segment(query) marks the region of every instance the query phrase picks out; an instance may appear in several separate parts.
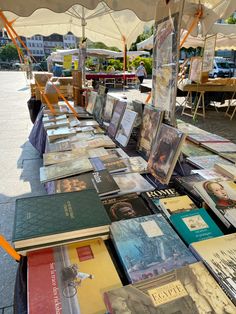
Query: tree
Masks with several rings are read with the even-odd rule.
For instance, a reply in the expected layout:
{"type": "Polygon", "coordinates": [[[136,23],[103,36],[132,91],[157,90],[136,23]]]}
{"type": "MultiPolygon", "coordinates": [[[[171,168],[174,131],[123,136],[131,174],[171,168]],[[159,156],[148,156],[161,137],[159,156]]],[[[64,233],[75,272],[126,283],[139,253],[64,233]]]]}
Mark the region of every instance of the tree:
{"type": "Polygon", "coordinates": [[[131,63],[131,67],[134,67],[136,70],[139,65],[142,60],[144,62],[144,66],[147,72],[147,74],[152,74],[152,65],[153,59],[151,58],[146,58],[138,56],[138,57],[135,58],[131,63]]]}
{"type": "Polygon", "coordinates": [[[103,43],[101,42],[92,42],[88,44],[88,48],[101,49],[105,49],[114,51],[118,51],[119,53],[119,49],[116,47],[109,47],[103,43]]]}
{"type": "Polygon", "coordinates": [[[9,62],[19,60],[19,58],[17,50],[14,44],[6,44],[6,45],[0,48],[0,60],[4,61],[8,61],[9,62]]]}
{"type": "Polygon", "coordinates": [[[235,19],[234,14],[232,14],[229,18],[224,21],[228,24],[236,24],[236,17],[235,19]]]}

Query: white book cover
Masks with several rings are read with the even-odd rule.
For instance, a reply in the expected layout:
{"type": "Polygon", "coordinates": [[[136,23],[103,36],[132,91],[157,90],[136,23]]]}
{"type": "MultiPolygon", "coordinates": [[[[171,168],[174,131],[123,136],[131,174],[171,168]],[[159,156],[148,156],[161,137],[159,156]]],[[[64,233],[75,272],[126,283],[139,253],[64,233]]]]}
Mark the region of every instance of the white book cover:
{"type": "Polygon", "coordinates": [[[119,127],[115,138],[123,147],[126,147],[127,145],[134,126],[135,120],[137,116],[137,113],[131,110],[127,109],[126,109],[123,116],[119,127]]]}

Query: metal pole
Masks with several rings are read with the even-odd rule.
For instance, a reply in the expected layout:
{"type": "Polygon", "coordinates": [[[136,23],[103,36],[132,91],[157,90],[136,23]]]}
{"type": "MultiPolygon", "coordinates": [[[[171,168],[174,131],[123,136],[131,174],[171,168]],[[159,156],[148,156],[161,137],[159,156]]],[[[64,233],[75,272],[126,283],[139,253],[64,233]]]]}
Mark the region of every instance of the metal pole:
{"type": "MultiPolygon", "coordinates": [[[[82,38],[81,45],[80,49],[84,48],[83,47],[83,45],[85,45],[85,49],[88,47],[86,47],[87,45],[86,40],[84,44],[82,44],[83,40],[84,42],[85,36],[85,28],[86,24],[85,15],[84,7],[82,5],[82,17],[81,21],[82,31],[82,38]]],[[[85,86],[86,78],[85,61],[84,59],[82,70],[82,78],[83,86],[85,86]]]]}

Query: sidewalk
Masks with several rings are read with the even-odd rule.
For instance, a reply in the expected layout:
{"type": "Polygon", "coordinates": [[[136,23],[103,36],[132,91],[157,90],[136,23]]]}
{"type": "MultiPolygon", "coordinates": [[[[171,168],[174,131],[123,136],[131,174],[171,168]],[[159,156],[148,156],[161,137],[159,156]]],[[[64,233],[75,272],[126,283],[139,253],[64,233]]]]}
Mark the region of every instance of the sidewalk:
{"type": "MultiPolygon", "coordinates": [[[[45,194],[44,188],[39,181],[39,168],[42,164],[42,160],[37,152],[28,141],[28,136],[32,126],[29,116],[27,105],[27,101],[30,96],[30,89],[26,85],[27,83],[23,72],[10,72],[4,71],[0,73],[0,140],[0,176],[1,180],[0,185],[0,234],[4,235],[7,240],[11,243],[15,206],[15,199],[21,197],[25,197],[45,194]]],[[[14,261],[0,248],[0,314],[8,314],[13,313],[13,297],[15,278],[17,263],[14,261]]]]}

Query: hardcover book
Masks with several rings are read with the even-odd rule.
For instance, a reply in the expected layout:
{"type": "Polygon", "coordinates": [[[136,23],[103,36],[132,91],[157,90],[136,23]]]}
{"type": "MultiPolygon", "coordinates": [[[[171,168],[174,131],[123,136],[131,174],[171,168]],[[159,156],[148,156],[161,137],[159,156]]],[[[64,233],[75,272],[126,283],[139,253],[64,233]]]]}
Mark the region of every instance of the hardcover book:
{"type": "Polygon", "coordinates": [[[92,172],[92,181],[96,190],[99,195],[99,196],[103,196],[113,194],[119,191],[120,190],[118,185],[116,183],[111,174],[106,169],[104,170],[92,172]]]}
{"type": "Polygon", "coordinates": [[[236,306],[236,285],[235,268],[236,252],[235,248],[236,238],[236,233],[232,234],[223,236],[194,243],[190,246],[194,254],[205,263],[208,268],[219,284],[232,300],[236,306]]]}
{"type": "Polygon", "coordinates": [[[229,176],[228,178],[227,176],[222,174],[219,172],[214,168],[213,169],[209,168],[210,169],[193,169],[191,170],[191,174],[197,174],[201,176],[205,180],[209,180],[218,179],[225,180],[229,180],[229,176]]]}
{"type": "Polygon", "coordinates": [[[48,115],[44,115],[43,118],[43,123],[54,122],[61,120],[63,120],[67,118],[68,117],[64,114],[65,115],[52,116],[48,115]]]}
{"type": "Polygon", "coordinates": [[[61,138],[70,136],[76,133],[76,132],[73,128],[65,127],[61,127],[56,129],[51,129],[47,130],[47,134],[49,142],[52,142],[53,140],[61,138]]]}
{"type": "Polygon", "coordinates": [[[165,219],[165,218],[158,214],[129,219],[111,223],[111,236],[119,257],[121,261],[130,283],[137,282],[180,267],[197,261],[165,219]]]}
{"type": "Polygon", "coordinates": [[[217,162],[214,166],[216,170],[223,174],[223,175],[227,176],[232,180],[236,180],[236,166],[234,165],[227,165],[218,163],[217,162]]]}
{"type": "Polygon", "coordinates": [[[210,313],[219,314],[234,313],[235,307],[202,263],[198,262],[169,272],[165,274],[136,283],[132,285],[128,285],[123,287],[105,292],[104,299],[108,310],[110,314],[125,313],[140,314],[138,313],[167,314],[187,314],[191,313],[196,314],[210,313]]]}
{"type": "Polygon", "coordinates": [[[82,127],[86,127],[90,126],[95,127],[99,125],[97,121],[93,120],[83,120],[85,121],[80,121],[79,126],[82,127]]]}
{"type": "Polygon", "coordinates": [[[126,159],[123,159],[127,166],[128,167],[126,171],[124,172],[129,173],[136,172],[142,174],[142,173],[146,173],[148,172],[147,167],[147,163],[143,158],[139,156],[134,156],[136,157],[130,157],[126,159]]]}
{"type": "Polygon", "coordinates": [[[201,133],[199,134],[188,134],[188,139],[193,142],[199,144],[201,144],[211,142],[220,142],[217,144],[221,145],[224,142],[228,142],[230,141],[222,137],[215,134],[209,133],[205,134],[201,134],[201,133]]]}
{"type": "Polygon", "coordinates": [[[72,149],[70,140],[61,140],[60,142],[50,143],[48,145],[49,151],[52,152],[60,152],[73,150],[72,149]]]}
{"type": "Polygon", "coordinates": [[[219,154],[217,153],[228,152],[236,152],[236,144],[235,144],[231,142],[227,142],[223,143],[206,143],[202,144],[202,146],[213,152],[219,154]]]}
{"type": "Polygon", "coordinates": [[[213,168],[215,163],[229,164],[233,164],[231,162],[217,155],[211,155],[207,156],[203,156],[189,157],[185,160],[198,168],[206,169],[213,168]]]}
{"type": "Polygon", "coordinates": [[[72,151],[60,152],[51,152],[43,154],[43,162],[44,166],[53,165],[51,164],[56,164],[70,160],[73,160],[83,156],[83,157],[87,156],[87,154],[86,150],[82,150],[80,151],[76,150],[72,151]]]}
{"type": "Polygon", "coordinates": [[[17,199],[16,206],[15,219],[13,233],[13,242],[17,251],[23,251],[35,249],[39,247],[61,243],[71,242],[80,239],[97,236],[108,235],[110,220],[95,190],[92,190],[85,190],[78,192],[64,193],[17,199]]]}
{"type": "Polygon", "coordinates": [[[121,120],[127,105],[128,104],[124,101],[118,100],[114,109],[113,115],[112,116],[111,121],[108,127],[107,132],[108,130],[108,135],[113,138],[115,137],[117,131],[121,120]]]}
{"type": "Polygon", "coordinates": [[[236,153],[220,153],[220,157],[221,156],[226,159],[236,164],[236,153]]]}
{"type": "Polygon", "coordinates": [[[183,121],[178,119],[177,121],[178,127],[179,130],[186,134],[204,134],[206,135],[210,133],[193,125],[189,123],[187,123],[183,121]]]}
{"type": "Polygon", "coordinates": [[[93,173],[89,172],[88,173],[70,177],[62,179],[56,180],[54,182],[54,187],[55,193],[60,193],[71,192],[80,191],[88,189],[94,189],[94,185],[92,181],[92,174],[93,173]]]}
{"type": "Polygon", "coordinates": [[[103,113],[103,117],[104,121],[109,122],[110,122],[110,121],[112,117],[113,111],[118,100],[119,99],[115,98],[112,96],[108,94],[107,93],[105,105],[103,113]]]}
{"type": "Polygon", "coordinates": [[[156,109],[150,106],[145,105],[143,114],[143,118],[142,123],[140,129],[140,134],[137,146],[138,151],[139,151],[143,154],[146,159],[148,159],[150,154],[151,148],[158,129],[163,118],[163,112],[156,109]]]}
{"type": "Polygon", "coordinates": [[[105,313],[106,310],[101,291],[118,288],[122,286],[118,275],[104,243],[102,239],[93,239],[62,246],[35,251],[28,254],[28,265],[27,269],[28,273],[28,284],[27,288],[28,294],[28,313],[34,314],[45,313],[75,314],[82,313],[88,314],[101,313],[105,313]],[[109,276],[104,275],[106,272],[109,276]]]}
{"type": "Polygon", "coordinates": [[[44,122],[43,125],[45,129],[46,130],[51,129],[55,129],[61,127],[69,127],[70,125],[70,124],[67,118],[66,119],[48,122],[44,122]]]}
{"type": "Polygon", "coordinates": [[[113,174],[113,177],[120,189],[120,192],[118,192],[118,195],[122,195],[130,193],[139,193],[149,191],[151,191],[155,189],[145,178],[138,173],[128,173],[126,174],[113,174]]]}
{"type": "Polygon", "coordinates": [[[40,179],[41,183],[44,183],[49,181],[53,181],[53,180],[62,178],[90,171],[94,170],[88,158],[82,157],[84,158],[78,158],[74,160],[71,160],[67,161],[57,164],[45,167],[41,167],[40,170],[40,179]]]}
{"type": "Polygon", "coordinates": [[[90,158],[91,163],[93,166],[94,170],[98,171],[100,170],[107,169],[110,173],[114,173],[123,171],[127,169],[127,166],[125,162],[121,159],[117,157],[110,155],[106,155],[100,157],[90,158]]]}
{"type": "Polygon", "coordinates": [[[102,114],[104,106],[104,96],[102,95],[97,95],[95,104],[93,112],[94,119],[100,124],[102,123],[102,114]]]}
{"type": "Polygon", "coordinates": [[[89,158],[98,157],[99,157],[103,156],[108,155],[107,151],[106,149],[102,147],[97,147],[99,148],[90,149],[87,151],[89,158]]]}
{"type": "Polygon", "coordinates": [[[222,232],[208,214],[205,209],[202,208],[198,209],[193,209],[190,211],[174,214],[170,216],[170,220],[181,237],[188,245],[194,242],[205,240],[211,238],[222,236],[223,234],[222,232]]]}
{"type": "Polygon", "coordinates": [[[187,140],[185,140],[182,147],[182,152],[185,156],[189,157],[194,156],[207,156],[213,154],[208,150],[202,147],[198,146],[198,145],[187,140]]]}
{"type": "Polygon", "coordinates": [[[114,148],[112,149],[106,149],[107,153],[113,155],[117,155],[115,156],[121,158],[125,159],[130,157],[124,152],[122,148],[114,148]]]}
{"type": "Polygon", "coordinates": [[[162,124],[158,133],[154,141],[148,162],[148,169],[155,178],[164,184],[168,184],[170,180],[172,174],[180,153],[181,153],[181,146],[185,139],[185,135],[179,130],[165,124],[162,124]]]}
{"type": "Polygon", "coordinates": [[[233,226],[236,227],[236,185],[233,181],[211,180],[200,182],[195,184],[194,187],[211,209],[227,227],[233,226]]]}
{"type": "Polygon", "coordinates": [[[152,191],[144,192],[146,193],[141,193],[141,196],[145,199],[149,206],[153,211],[155,213],[159,213],[160,211],[160,206],[159,204],[161,199],[169,198],[172,197],[179,196],[179,193],[173,188],[167,188],[165,189],[159,189],[161,190],[156,189],[152,191]]]}
{"type": "Polygon", "coordinates": [[[86,109],[87,112],[91,114],[93,114],[93,112],[96,100],[97,94],[98,96],[97,92],[91,91],[88,98],[88,103],[86,109]]]}
{"type": "Polygon", "coordinates": [[[167,217],[170,218],[171,216],[172,215],[178,213],[193,210],[191,209],[196,209],[197,207],[190,198],[186,195],[181,195],[183,196],[177,196],[168,198],[160,199],[159,204],[160,207],[167,217]]]}
{"type": "Polygon", "coordinates": [[[201,182],[205,180],[201,175],[197,174],[193,174],[191,175],[182,177],[180,176],[174,178],[174,182],[177,187],[184,190],[186,192],[192,196],[199,198],[201,198],[197,192],[195,191],[194,186],[197,182],[201,182]]]}
{"type": "Polygon", "coordinates": [[[126,147],[129,141],[132,130],[133,129],[135,120],[137,116],[137,113],[131,110],[127,109],[126,109],[122,118],[119,126],[115,137],[116,141],[122,145],[124,147],[126,147]]]}
{"type": "Polygon", "coordinates": [[[123,196],[106,199],[102,201],[105,208],[111,220],[111,221],[115,221],[133,218],[137,217],[142,216],[150,215],[151,213],[148,207],[144,202],[140,196],[139,196],[135,193],[126,195],[123,196]]]}
{"type": "Polygon", "coordinates": [[[132,106],[132,110],[136,112],[137,114],[137,116],[135,120],[134,127],[136,128],[141,126],[143,115],[143,107],[145,106],[141,101],[137,100],[133,100],[131,106],[132,106]]]}

